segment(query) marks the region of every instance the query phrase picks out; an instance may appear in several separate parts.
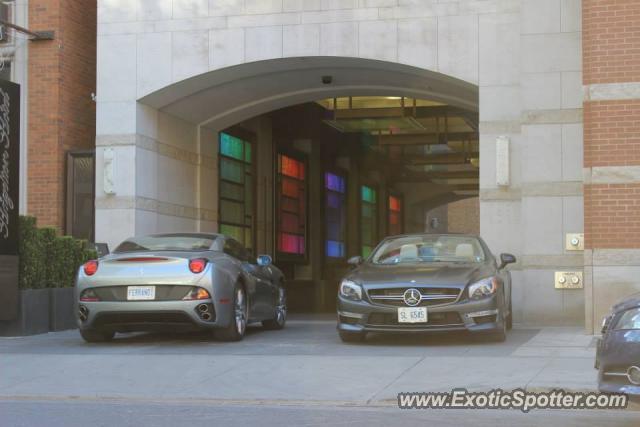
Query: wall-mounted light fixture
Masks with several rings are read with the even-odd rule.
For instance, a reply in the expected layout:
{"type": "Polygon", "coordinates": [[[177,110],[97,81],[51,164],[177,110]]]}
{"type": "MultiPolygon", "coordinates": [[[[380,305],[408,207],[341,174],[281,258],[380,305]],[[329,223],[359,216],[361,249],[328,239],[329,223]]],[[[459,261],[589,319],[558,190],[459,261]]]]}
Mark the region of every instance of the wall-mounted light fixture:
{"type": "Polygon", "coordinates": [[[105,148],[103,154],[103,190],[106,194],[111,195],[115,194],[114,172],[115,154],[113,148],[105,148]]]}
{"type": "Polygon", "coordinates": [[[500,136],[496,138],[496,182],[497,186],[510,186],[510,164],[509,149],[510,141],[508,137],[504,136],[500,136]]]}

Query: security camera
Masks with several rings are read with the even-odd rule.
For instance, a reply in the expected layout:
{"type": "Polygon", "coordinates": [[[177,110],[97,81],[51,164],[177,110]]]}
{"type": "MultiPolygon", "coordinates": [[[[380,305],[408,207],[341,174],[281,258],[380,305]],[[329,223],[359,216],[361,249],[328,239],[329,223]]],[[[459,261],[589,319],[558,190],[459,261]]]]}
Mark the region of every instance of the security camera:
{"type": "Polygon", "coordinates": [[[328,75],[324,76],[322,76],[322,83],[325,84],[331,84],[333,79],[332,76],[328,75]]]}

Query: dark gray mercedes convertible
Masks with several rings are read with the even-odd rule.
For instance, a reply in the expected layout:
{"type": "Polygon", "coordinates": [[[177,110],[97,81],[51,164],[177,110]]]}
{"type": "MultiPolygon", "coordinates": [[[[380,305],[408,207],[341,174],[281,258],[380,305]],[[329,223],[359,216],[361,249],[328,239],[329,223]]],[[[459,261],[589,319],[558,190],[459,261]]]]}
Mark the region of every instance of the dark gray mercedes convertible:
{"type": "Polygon", "coordinates": [[[356,266],[340,283],[338,295],[338,329],[341,339],[346,342],[362,341],[368,332],[465,331],[486,335],[494,340],[503,341],[512,323],[511,296],[511,276],[504,266],[517,261],[513,255],[502,254],[498,263],[483,240],[476,236],[423,234],[394,236],[382,241],[366,260],[356,257],[350,259],[349,263],[356,266]]]}
{"type": "Polygon", "coordinates": [[[598,380],[598,387],[601,392],[616,393],[624,393],[630,396],[633,400],[640,401],[640,293],[632,295],[613,306],[609,315],[603,320],[602,329],[602,336],[598,341],[595,367],[599,369],[598,380]]]}

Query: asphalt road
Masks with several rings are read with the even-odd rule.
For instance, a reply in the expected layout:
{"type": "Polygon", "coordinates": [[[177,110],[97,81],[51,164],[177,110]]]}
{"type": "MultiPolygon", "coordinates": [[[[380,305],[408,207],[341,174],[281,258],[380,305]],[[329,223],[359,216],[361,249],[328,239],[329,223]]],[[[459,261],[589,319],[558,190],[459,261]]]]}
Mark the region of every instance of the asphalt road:
{"type": "Polygon", "coordinates": [[[0,426],[147,425],[159,426],[198,425],[340,425],[387,425],[422,424],[459,425],[630,426],[639,426],[640,413],[631,411],[535,411],[525,414],[518,411],[470,410],[401,410],[397,408],[397,393],[405,391],[449,391],[457,386],[479,391],[503,388],[594,390],[596,373],[593,368],[594,340],[577,328],[514,328],[505,343],[490,343],[464,335],[436,335],[372,336],[366,343],[349,345],[341,343],[335,330],[335,321],[328,318],[299,318],[290,322],[283,331],[265,331],[258,327],[251,328],[244,341],[237,343],[217,342],[207,334],[122,334],[109,344],[85,344],[75,330],[18,338],[0,338],[0,426]]]}
{"type": "Polygon", "coordinates": [[[483,410],[402,410],[392,407],[340,407],[320,405],[251,405],[161,402],[93,401],[80,402],[66,401],[0,401],[0,426],[23,427],[40,426],[55,427],[116,426],[120,427],[135,426],[173,427],[186,426],[215,426],[236,427],[259,426],[263,427],[288,426],[302,427],[311,426],[350,426],[354,427],[397,426],[418,426],[437,425],[443,427],[471,426],[476,427],[514,426],[523,427],[533,426],[548,427],[552,426],[573,427],[637,427],[640,419],[640,413],[624,411],[561,411],[551,410],[523,413],[519,411],[483,410]]]}

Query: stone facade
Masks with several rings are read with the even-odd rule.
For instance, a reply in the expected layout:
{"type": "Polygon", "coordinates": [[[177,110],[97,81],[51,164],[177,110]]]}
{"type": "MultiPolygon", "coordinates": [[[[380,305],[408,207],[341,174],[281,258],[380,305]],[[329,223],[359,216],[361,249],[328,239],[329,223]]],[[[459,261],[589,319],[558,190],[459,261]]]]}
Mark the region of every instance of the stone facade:
{"type": "MultiPolygon", "coordinates": [[[[211,113],[211,119],[186,120],[201,115],[206,104],[188,104],[176,91],[186,91],[204,75],[213,85],[246,75],[254,61],[333,56],[386,61],[432,71],[476,85],[479,92],[480,140],[480,233],[496,253],[513,252],[520,260],[513,269],[515,321],[531,323],[582,324],[585,318],[585,291],[554,289],[554,271],[579,271],[592,263],[590,254],[565,250],[565,234],[586,232],[589,249],[616,247],[614,234],[596,234],[593,222],[585,228],[584,219],[598,216],[597,188],[586,187],[586,210],[583,193],[583,166],[595,177],[594,157],[607,151],[595,137],[583,151],[583,118],[601,117],[613,107],[596,102],[611,102],[598,86],[587,86],[592,98],[606,97],[583,106],[583,39],[586,84],[611,84],[601,73],[598,59],[604,50],[616,58],[611,65],[617,82],[638,82],[637,75],[621,70],[638,62],[632,46],[621,60],[614,49],[599,48],[593,33],[582,34],[582,0],[307,0],[140,0],[136,1],[98,0],[98,54],[96,231],[98,239],[113,243],[129,235],[171,228],[215,228],[217,211],[213,186],[217,172],[216,153],[209,141],[217,130],[213,124],[223,113],[211,113]],[[496,185],[496,138],[502,136],[510,139],[510,185],[496,185]],[[116,153],[115,195],[103,193],[102,158],[106,148],[116,153]]],[[[633,126],[620,123],[631,134],[623,136],[624,148],[614,139],[618,157],[631,166],[637,156],[633,126]]],[[[634,115],[636,86],[606,86],[607,90],[626,94],[619,115],[634,115]]],[[[584,0],[585,22],[604,26],[590,15],[610,6],[611,1],[584,0]]],[[[596,296],[589,294],[609,270],[585,271],[588,306],[596,296]]],[[[622,192],[633,193],[639,174],[626,168],[622,192]]],[[[603,313],[587,308],[587,329],[603,313]]],[[[257,111],[256,103],[246,102],[232,111],[257,111]]],[[[637,33],[620,24],[620,32],[637,41],[637,33]]],[[[629,0],[613,3],[632,9],[637,2],[629,0]]],[[[281,106],[272,95],[263,105],[281,106]]],[[[603,128],[586,124],[590,136],[603,128]]],[[[221,90],[221,100],[232,101],[231,93],[221,90]]],[[[620,15],[630,26],[638,20],[620,15]]],[[[633,239],[623,247],[639,247],[633,239]]],[[[639,288],[630,283],[624,291],[639,288]]],[[[614,274],[628,274],[619,268],[614,274]]],[[[251,87],[257,94],[262,87],[251,87]]]]}

